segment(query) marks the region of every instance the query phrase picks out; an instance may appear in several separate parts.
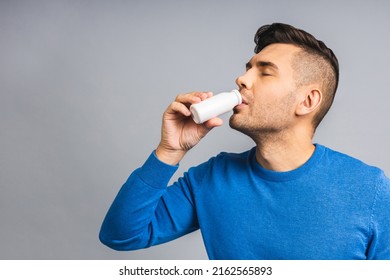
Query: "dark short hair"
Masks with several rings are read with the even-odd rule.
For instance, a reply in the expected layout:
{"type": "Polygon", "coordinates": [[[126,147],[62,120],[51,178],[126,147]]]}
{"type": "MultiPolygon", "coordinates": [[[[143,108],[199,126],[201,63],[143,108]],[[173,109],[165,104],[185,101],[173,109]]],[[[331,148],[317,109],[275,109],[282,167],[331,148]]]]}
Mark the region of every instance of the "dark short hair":
{"type": "Polygon", "coordinates": [[[302,49],[304,53],[315,58],[313,61],[319,61],[326,62],[321,64],[323,69],[324,65],[329,65],[331,70],[324,74],[323,79],[327,79],[327,87],[324,91],[323,103],[313,120],[313,125],[315,129],[329,110],[333,102],[337,88],[339,79],[339,66],[337,58],[331,49],[326,46],[324,42],[317,40],[314,36],[303,30],[299,29],[287,24],[279,23],[274,23],[270,25],[265,25],[259,28],[256,33],[254,39],[256,46],[254,52],[258,53],[267,46],[276,43],[292,44],[302,49]]]}

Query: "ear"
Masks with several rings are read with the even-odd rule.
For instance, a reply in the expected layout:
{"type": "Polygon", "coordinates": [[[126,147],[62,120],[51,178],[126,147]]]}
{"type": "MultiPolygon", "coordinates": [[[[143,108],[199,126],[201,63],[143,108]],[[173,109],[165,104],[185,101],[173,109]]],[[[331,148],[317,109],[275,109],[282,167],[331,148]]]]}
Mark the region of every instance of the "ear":
{"type": "Polygon", "coordinates": [[[296,115],[301,116],[309,114],[314,111],[320,106],[322,99],[322,93],[320,89],[316,88],[307,88],[307,89],[302,96],[302,98],[296,109],[296,115]]]}

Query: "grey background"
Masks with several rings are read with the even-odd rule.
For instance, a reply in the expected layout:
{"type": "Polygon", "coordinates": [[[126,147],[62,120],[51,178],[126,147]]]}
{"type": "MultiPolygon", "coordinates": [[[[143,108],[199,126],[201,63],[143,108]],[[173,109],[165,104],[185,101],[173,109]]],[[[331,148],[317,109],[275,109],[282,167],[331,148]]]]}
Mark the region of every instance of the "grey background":
{"type": "MultiPolygon", "coordinates": [[[[0,259],[207,259],[199,231],[167,244],[134,252],[117,252],[104,247],[98,240],[98,233],[103,217],[117,192],[132,170],[140,166],[159,142],[161,114],[177,94],[195,90],[210,90],[216,92],[235,88],[234,79],[243,72],[247,61],[253,54],[253,35],[260,25],[275,22],[285,22],[307,30],[327,43],[337,54],[341,67],[340,85],[334,106],[318,130],[315,141],[359,158],[390,173],[389,91],[390,39],[390,2],[386,1],[219,1],[10,1],[0,0],[0,259]]],[[[185,158],[176,177],[192,165],[198,164],[221,151],[242,151],[254,146],[249,139],[226,126],[214,130],[185,158]]]]}

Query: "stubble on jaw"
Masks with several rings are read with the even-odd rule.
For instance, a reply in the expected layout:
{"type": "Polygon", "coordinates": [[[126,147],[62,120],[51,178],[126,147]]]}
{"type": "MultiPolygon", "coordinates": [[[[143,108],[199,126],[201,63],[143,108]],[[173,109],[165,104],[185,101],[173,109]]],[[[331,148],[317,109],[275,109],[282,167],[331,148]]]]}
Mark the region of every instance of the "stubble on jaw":
{"type": "Polygon", "coordinates": [[[245,112],[238,112],[233,114],[229,120],[230,127],[250,137],[257,143],[265,140],[269,141],[273,139],[277,141],[283,136],[284,132],[288,130],[291,125],[293,116],[293,110],[296,100],[296,91],[291,91],[277,104],[268,104],[263,107],[263,113],[256,114],[256,111],[252,110],[253,114],[249,115],[247,111],[246,117],[242,114],[245,112]],[[275,108],[276,105],[279,108],[275,108]]]}

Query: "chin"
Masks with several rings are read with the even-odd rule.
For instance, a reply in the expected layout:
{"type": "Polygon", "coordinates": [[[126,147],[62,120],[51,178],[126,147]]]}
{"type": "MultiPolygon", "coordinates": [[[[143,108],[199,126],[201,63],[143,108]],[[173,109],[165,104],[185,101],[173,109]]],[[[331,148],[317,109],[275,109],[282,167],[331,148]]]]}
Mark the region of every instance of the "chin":
{"type": "Polygon", "coordinates": [[[248,119],[243,117],[236,114],[235,114],[230,117],[229,121],[229,125],[231,128],[248,136],[254,140],[258,137],[259,133],[264,134],[268,133],[273,130],[272,129],[268,129],[264,127],[262,128],[259,123],[250,122],[248,119]]]}
{"type": "Polygon", "coordinates": [[[236,114],[234,114],[230,117],[229,122],[229,126],[233,129],[240,131],[243,131],[241,130],[245,129],[245,125],[247,122],[241,118],[236,114]]]}
{"type": "Polygon", "coordinates": [[[235,118],[236,120],[236,116],[234,113],[229,119],[229,126],[234,129],[235,129],[236,122],[235,118]]]}

